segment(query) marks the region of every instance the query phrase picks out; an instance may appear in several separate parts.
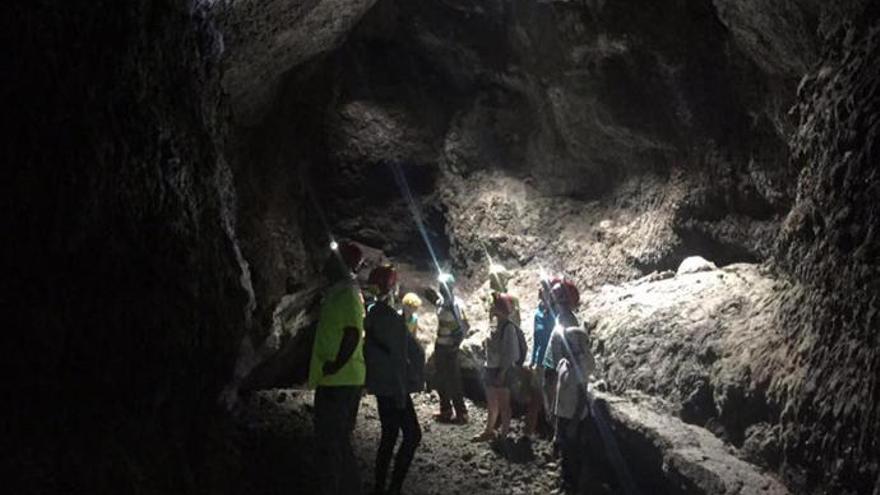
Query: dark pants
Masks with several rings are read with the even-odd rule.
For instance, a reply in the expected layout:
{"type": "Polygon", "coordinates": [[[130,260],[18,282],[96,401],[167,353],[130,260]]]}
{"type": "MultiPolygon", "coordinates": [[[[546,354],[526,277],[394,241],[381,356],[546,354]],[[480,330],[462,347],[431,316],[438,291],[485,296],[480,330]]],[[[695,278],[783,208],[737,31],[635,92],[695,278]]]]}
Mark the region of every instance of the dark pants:
{"type": "Polygon", "coordinates": [[[457,416],[462,417],[468,413],[463,398],[463,390],[459,360],[459,347],[453,346],[436,345],[434,354],[436,371],[436,387],[440,401],[440,413],[445,416],[451,416],[453,407],[457,416]]]}
{"type": "Polygon", "coordinates": [[[317,387],[314,397],[314,421],[319,473],[321,477],[321,493],[336,495],[341,494],[360,494],[362,490],[357,462],[351,444],[351,436],[355,427],[361,394],[361,386],[334,386],[332,387],[317,387]]]}
{"type": "Polygon", "coordinates": [[[421,430],[411,397],[407,396],[405,405],[401,409],[393,397],[381,397],[377,397],[379,416],[381,424],[381,438],[376,458],[376,487],[378,491],[384,490],[388,469],[399,432],[403,433],[403,439],[396,455],[390,488],[390,493],[396,493],[400,490],[422,436],[421,430]]]}
{"type": "Polygon", "coordinates": [[[563,484],[572,489],[582,491],[589,482],[591,467],[595,454],[601,446],[598,442],[598,434],[592,416],[587,416],[584,420],[557,418],[557,433],[556,437],[562,458],[561,463],[563,484]]]}

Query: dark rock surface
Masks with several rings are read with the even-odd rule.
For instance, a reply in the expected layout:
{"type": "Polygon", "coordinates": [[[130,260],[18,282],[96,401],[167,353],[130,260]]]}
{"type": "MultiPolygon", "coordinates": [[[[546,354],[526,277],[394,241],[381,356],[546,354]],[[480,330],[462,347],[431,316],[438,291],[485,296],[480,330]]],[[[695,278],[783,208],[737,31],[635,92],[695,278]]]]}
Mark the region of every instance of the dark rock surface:
{"type": "MultiPolygon", "coordinates": [[[[2,305],[8,324],[3,390],[16,401],[9,423],[10,467],[38,493],[222,492],[237,464],[217,397],[234,388],[275,349],[289,351],[314,307],[317,277],[330,235],[353,238],[411,265],[411,275],[423,278],[433,268],[389,163],[400,165],[441,262],[456,267],[475,323],[468,359],[475,361],[487,327],[484,247],[514,271],[513,288],[529,317],[540,267],[572,274],[592,303],[584,314],[606,322],[606,370],[613,390],[641,389],[666,412],[713,431],[736,446],[738,456],[775,468],[796,492],[868,493],[880,489],[880,359],[877,134],[879,8],[871,2],[693,0],[685,2],[375,0],[139,0],[134,2],[13,0],[0,22],[6,46],[0,93],[4,98],[4,225],[2,305]],[[703,255],[722,268],[663,278],[690,255],[703,255]],[[663,303],[632,306],[642,292],[665,293],[663,303]],[[633,319],[609,326],[607,313],[621,308],[633,319]]],[[[276,385],[287,369],[267,370],[262,386],[276,385]]]]}
{"type": "Polygon", "coordinates": [[[218,393],[230,377],[240,339],[248,322],[249,281],[235,232],[235,191],[222,153],[227,117],[220,100],[218,31],[196,2],[168,0],[127,2],[13,2],[3,5],[4,66],[0,91],[4,99],[3,180],[2,306],[4,318],[3,390],[8,402],[4,416],[4,484],[17,493],[166,493],[220,489],[234,460],[217,406],[218,393]]]}
{"type": "Polygon", "coordinates": [[[598,421],[608,421],[608,431],[613,433],[623,458],[632,472],[637,473],[634,482],[646,487],[646,493],[671,493],[754,494],[776,494],[781,495],[791,493],[779,480],[758,470],[754,466],[735,457],[723,442],[704,429],[688,425],[669,415],[655,412],[650,404],[640,400],[638,396],[623,398],[596,392],[594,408],[598,421]]]}
{"type": "Polygon", "coordinates": [[[289,71],[313,58],[327,53],[340,45],[347,34],[376,0],[279,0],[267,1],[245,0],[231,0],[221,3],[219,11],[227,54],[224,61],[223,87],[229,94],[237,123],[252,125],[260,122],[277,98],[283,77],[289,71]]]}
{"type": "Polygon", "coordinates": [[[791,353],[789,359],[805,371],[776,386],[778,393],[792,401],[781,417],[783,445],[787,460],[801,469],[793,471],[798,481],[828,483],[834,490],[867,493],[880,484],[880,344],[878,340],[880,279],[877,262],[880,246],[877,231],[880,222],[878,162],[878,116],[880,97],[880,8],[873,3],[863,13],[832,35],[819,67],[800,84],[799,96],[800,125],[793,142],[796,160],[805,166],[799,182],[798,199],[781,232],[775,259],[792,277],[803,285],[805,290],[792,294],[787,306],[790,316],[783,327],[791,353]]]}

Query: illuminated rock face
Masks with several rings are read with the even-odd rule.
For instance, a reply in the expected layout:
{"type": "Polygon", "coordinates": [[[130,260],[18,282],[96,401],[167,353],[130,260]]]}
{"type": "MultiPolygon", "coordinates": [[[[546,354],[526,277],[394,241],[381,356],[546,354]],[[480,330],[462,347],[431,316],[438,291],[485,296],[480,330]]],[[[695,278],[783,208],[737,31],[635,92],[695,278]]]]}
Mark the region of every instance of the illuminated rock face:
{"type": "Polygon", "coordinates": [[[8,145],[3,147],[8,241],[4,243],[3,308],[9,310],[15,424],[13,468],[49,491],[73,485],[91,493],[178,492],[224,483],[210,455],[225,451],[212,443],[219,391],[230,381],[243,338],[259,350],[284,294],[312,287],[325,250],[324,225],[394,256],[423,262],[427,255],[385,161],[401,161],[435,249],[467,279],[482,277],[483,245],[522,272],[514,282],[527,320],[535,302],[537,264],[571,273],[584,288],[586,314],[617,309],[671,338],[645,350],[653,337],[623,321],[603,328],[611,387],[645,389],[671,404],[669,411],[727,437],[751,459],[779,468],[795,488],[866,493],[878,484],[878,278],[877,73],[877,8],[856,10],[863,2],[759,1],[446,1],[426,0],[204,1],[160,0],[127,2],[17,2],[1,22],[19,49],[2,84],[8,145]],[[701,254],[722,268],[629,286],[620,284],[701,254]],[[671,288],[662,317],[609,296],[636,294],[640,287],[671,288]],[[764,261],[770,272],[731,263],[764,261]],[[666,345],[674,338],[684,342],[678,351],[666,345]],[[59,452],[56,432],[68,435],[59,452]],[[43,446],[51,460],[35,458],[43,446]],[[846,17],[854,24],[835,32],[846,17]]]}
{"type": "MultiPolygon", "coordinates": [[[[681,277],[726,274],[725,285],[693,287],[676,279],[654,281],[660,287],[677,286],[669,302],[693,309],[696,323],[668,317],[684,335],[706,338],[677,354],[664,354],[665,344],[646,354],[628,353],[645,335],[620,331],[613,356],[629,356],[617,365],[618,387],[648,388],[671,404],[669,411],[690,422],[702,424],[736,444],[748,459],[779,469],[795,487],[860,490],[877,478],[870,434],[876,431],[876,415],[871,387],[850,390],[839,385],[828,362],[855,360],[840,373],[853,388],[877,364],[869,329],[874,327],[870,259],[877,220],[869,200],[877,180],[866,171],[872,158],[870,84],[866,51],[855,38],[825,38],[865,2],[689,2],[646,6],[644,2],[378,2],[335,52],[290,74],[279,93],[282,104],[242,147],[248,160],[232,160],[244,178],[258,176],[267,183],[296,182],[291,166],[308,167],[333,229],[403,258],[425,250],[385,162],[403,162],[434,241],[460,274],[477,280],[467,290],[474,293],[485,268],[483,246],[521,273],[513,285],[527,312],[534,308],[537,265],[572,274],[584,288],[586,305],[598,296],[597,308],[618,308],[602,298],[654,270],[675,270],[687,256],[702,255],[722,268],[681,277]],[[702,296],[717,302],[714,318],[699,314],[702,296]],[[819,458],[819,446],[836,446],[839,456],[819,458]],[[860,87],[849,100],[836,83],[860,87]],[[818,390],[823,393],[819,412],[808,412],[818,390]],[[770,272],[731,263],[765,263],[770,272]],[[836,119],[845,119],[848,127],[836,134],[836,119]],[[847,43],[842,52],[826,53],[828,47],[847,43]],[[797,83],[808,72],[816,72],[802,84],[799,100],[797,83]],[[797,101],[801,120],[787,112],[797,101]],[[735,340],[735,334],[754,336],[748,343],[735,340]],[[832,478],[815,479],[831,465],[832,478]],[[848,66],[838,70],[835,55],[848,66]],[[628,375],[636,363],[645,369],[628,375]],[[860,445],[846,452],[847,441],[860,445]]],[[[246,251],[257,267],[256,290],[264,321],[282,295],[278,265],[260,259],[275,246],[309,236],[308,215],[301,215],[300,229],[273,230],[263,221],[246,227],[246,251]]],[[[488,322],[481,316],[464,359],[474,369],[488,322]]],[[[290,254],[282,264],[302,279],[312,275],[290,254]]],[[[257,204],[263,188],[242,192],[244,205],[257,204]]],[[[298,251],[308,258],[317,252],[306,245],[298,251]]]]}
{"type": "Polygon", "coordinates": [[[781,346],[784,336],[780,328],[784,318],[784,302],[793,289],[789,283],[777,280],[756,265],[736,264],[724,268],[647,278],[617,286],[605,286],[592,298],[585,312],[586,323],[592,330],[595,350],[610,389],[616,393],[637,390],[660,399],[660,407],[690,423],[708,428],[743,450],[741,455],[775,469],[780,463],[778,428],[774,428],[783,405],[768,395],[768,387],[774,378],[788,376],[787,354],[781,346]],[[753,436],[774,434],[772,446],[756,452],[753,436]]]}

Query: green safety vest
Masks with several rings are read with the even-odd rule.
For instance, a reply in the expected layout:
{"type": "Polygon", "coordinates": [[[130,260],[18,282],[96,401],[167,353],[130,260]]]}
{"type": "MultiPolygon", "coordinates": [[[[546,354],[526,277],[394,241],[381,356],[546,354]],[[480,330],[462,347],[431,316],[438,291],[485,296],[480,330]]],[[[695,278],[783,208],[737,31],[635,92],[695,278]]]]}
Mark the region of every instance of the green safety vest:
{"type": "Polygon", "coordinates": [[[353,282],[344,282],[331,287],[328,291],[322,303],[311,357],[308,382],[311,389],[320,386],[363,386],[365,381],[366,369],[363,354],[364,319],[365,313],[363,299],[359,290],[353,282]],[[336,374],[324,376],[323,365],[335,359],[346,327],[358,328],[359,334],[359,341],[349,361],[336,374]]]}

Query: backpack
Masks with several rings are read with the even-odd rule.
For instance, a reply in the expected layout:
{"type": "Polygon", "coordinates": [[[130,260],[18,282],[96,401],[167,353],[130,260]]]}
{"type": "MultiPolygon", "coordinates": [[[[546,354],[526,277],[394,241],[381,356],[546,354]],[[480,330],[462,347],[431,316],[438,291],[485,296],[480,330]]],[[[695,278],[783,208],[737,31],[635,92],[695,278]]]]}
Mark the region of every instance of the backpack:
{"type": "Polygon", "coordinates": [[[519,355],[516,361],[516,365],[519,367],[523,366],[528,352],[528,347],[525,335],[523,331],[520,327],[509,321],[508,323],[514,328],[517,340],[519,351],[519,355]]]}

